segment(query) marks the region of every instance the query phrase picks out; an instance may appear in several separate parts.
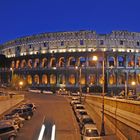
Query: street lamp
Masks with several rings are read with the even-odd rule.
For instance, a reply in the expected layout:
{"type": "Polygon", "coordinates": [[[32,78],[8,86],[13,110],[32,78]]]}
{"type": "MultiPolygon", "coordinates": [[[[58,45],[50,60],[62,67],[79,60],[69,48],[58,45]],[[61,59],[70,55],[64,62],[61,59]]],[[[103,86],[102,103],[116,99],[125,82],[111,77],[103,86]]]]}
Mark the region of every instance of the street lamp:
{"type": "Polygon", "coordinates": [[[20,81],[19,83],[19,87],[22,88],[23,86],[23,81],[20,81]]]}
{"type": "MultiPolygon", "coordinates": [[[[125,81],[125,98],[129,97],[128,96],[128,85],[126,79],[125,81]]],[[[136,83],[137,82],[133,81],[132,80],[131,85],[136,87],[136,83]]],[[[136,93],[136,88],[135,90],[135,95],[136,93]]]]}
{"type": "Polygon", "coordinates": [[[132,81],[131,84],[134,88],[134,95],[136,95],[136,82],[134,81],[132,81]]]}
{"type": "MultiPolygon", "coordinates": [[[[104,86],[105,82],[105,77],[104,68],[105,70],[104,63],[105,63],[104,60],[104,56],[103,54],[102,68],[102,112],[101,110],[102,114],[102,118],[101,125],[101,130],[100,134],[101,136],[105,136],[105,132],[104,121],[104,96],[105,92],[104,94],[105,88],[104,86]]],[[[98,59],[98,57],[97,56],[93,56],[92,60],[95,61],[99,60],[98,59]]]]}

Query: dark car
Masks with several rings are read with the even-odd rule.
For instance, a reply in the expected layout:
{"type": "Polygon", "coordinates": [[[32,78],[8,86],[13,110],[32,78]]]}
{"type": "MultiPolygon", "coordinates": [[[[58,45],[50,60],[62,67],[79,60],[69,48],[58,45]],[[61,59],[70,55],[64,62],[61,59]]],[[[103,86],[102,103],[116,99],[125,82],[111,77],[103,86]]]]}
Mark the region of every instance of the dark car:
{"type": "Polygon", "coordinates": [[[33,115],[33,112],[31,108],[16,108],[18,109],[14,109],[10,114],[7,115],[12,115],[17,114],[21,117],[27,120],[30,120],[33,115]]]}
{"type": "Polygon", "coordinates": [[[0,140],[15,140],[17,133],[17,131],[14,126],[13,126],[9,124],[0,124],[0,140]]]}
{"type": "Polygon", "coordinates": [[[21,117],[20,118],[18,114],[10,115],[6,114],[8,115],[5,115],[3,119],[6,120],[13,120],[18,124],[19,128],[23,127],[24,123],[24,121],[25,119],[21,117]]]}
{"type": "Polygon", "coordinates": [[[84,125],[89,124],[95,124],[93,120],[90,118],[84,118],[80,124],[80,128],[83,128],[84,125]]]}
{"type": "Polygon", "coordinates": [[[24,104],[23,104],[19,107],[22,108],[31,108],[33,112],[34,111],[35,111],[37,107],[36,106],[34,103],[26,103],[24,104]]]}

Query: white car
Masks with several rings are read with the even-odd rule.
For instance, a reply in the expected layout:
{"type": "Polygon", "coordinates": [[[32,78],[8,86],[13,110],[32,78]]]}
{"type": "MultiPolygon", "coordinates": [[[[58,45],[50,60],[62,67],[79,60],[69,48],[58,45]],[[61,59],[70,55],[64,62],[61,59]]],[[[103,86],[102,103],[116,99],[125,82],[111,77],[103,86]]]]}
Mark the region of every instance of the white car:
{"type": "Polygon", "coordinates": [[[75,104],[81,104],[80,100],[78,99],[75,99],[71,100],[70,104],[73,106],[75,104]]]}
{"type": "Polygon", "coordinates": [[[86,108],[85,107],[83,104],[77,104],[75,105],[74,105],[73,109],[75,113],[86,108]]]}
{"type": "Polygon", "coordinates": [[[50,91],[43,90],[42,93],[45,94],[54,94],[52,93],[54,92],[50,91]]]}
{"type": "Polygon", "coordinates": [[[80,96],[72,96],[72,100],[80,100],[80,96]]]}
{"type": "Polygon", "coordinates": [[[30,89],[27,91],[34,93],[41,93],[41,90],[35,89],[30,89]]]}
{"type": "Polygon", "coordinates": [[[95,125],[93,124],[88,124],[84,125],[84,126],[81,133],[82,133],[82,140],[102,140],[102,139],[99,135],[98,131],[95,125]]]}
{"type": "Polygon", "coordinates": [[[71,93],[71,96],[79,96],[81,94],[77,93],[71,93]]]}

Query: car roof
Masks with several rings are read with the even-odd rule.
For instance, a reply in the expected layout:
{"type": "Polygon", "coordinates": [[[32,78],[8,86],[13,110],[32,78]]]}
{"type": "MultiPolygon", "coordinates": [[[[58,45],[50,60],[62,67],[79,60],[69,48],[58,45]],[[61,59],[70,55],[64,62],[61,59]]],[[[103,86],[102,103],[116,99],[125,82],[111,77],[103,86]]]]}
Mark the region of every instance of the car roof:
{"type": "Polygon", "coordinates": [[[9,122],[13,122],[13,120],[11,119],[7,120],[2,120],[1,119],[0,124],[3,124],[9,122]]]}
{"type": "Polygon", "coordinates": [[[82,118],[83,119],[88,118],[92,118],[88,115],[83,115],[82,118]]]}
{"type": "Polygon", "coordinates": [[[81,112],[86,112],[87,113],[86,109],[79,109],[81,110],[76,111],[80,113],[81,112]]]}
{"type": "Polygon", "coordinates": [[[85,129],[97,129],[96,125],[94,124],[86,124],[84,125],[85,129]]]}
{"type": "Polygon", "coordinates": [[[13,127],[12,124],[8,123],[3,123],[1,124],[0,125],[0,129],[8,127],[13,127]]]}
{"type": "Polygon", "coordinates": [[[75,107],[81,106],[85,106],[82,104],[75,104],[75,107]]]}

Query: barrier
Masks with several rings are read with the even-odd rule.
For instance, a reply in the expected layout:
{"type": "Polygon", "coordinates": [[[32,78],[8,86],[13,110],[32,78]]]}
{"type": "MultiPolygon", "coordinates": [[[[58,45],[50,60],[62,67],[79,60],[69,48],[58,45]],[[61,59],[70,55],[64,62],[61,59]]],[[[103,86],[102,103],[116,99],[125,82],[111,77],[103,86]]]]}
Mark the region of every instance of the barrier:
{"type": "MultiPolygon", "coordinates": [[[[135,101],[122,99],[118,99],[106,97],[104,98],[105,116],[105,121],[107,121],[110,126],[111,126],[115,133],[118,131],[119,138],[124,136],[128,139],[140,139],[140,103],[139,101],[135,101]],[[113,128],[112,126],[113,124],[113,128]]],[[[99,96],[90,95],[86,97],[86,103],[88,104],[101,115],[102,102],[102,98],[103,97],[99,96]]]]}

